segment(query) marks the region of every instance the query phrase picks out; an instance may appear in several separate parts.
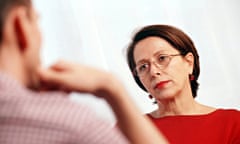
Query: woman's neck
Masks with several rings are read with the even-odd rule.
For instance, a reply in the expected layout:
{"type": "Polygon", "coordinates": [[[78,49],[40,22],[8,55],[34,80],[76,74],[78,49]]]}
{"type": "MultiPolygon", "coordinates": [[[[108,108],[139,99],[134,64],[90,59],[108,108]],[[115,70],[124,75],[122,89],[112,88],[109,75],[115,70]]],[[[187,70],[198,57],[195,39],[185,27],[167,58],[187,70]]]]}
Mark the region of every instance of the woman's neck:
{"type": "Polygon", "coordinates": [[[195,100],[192,96],[184,96],[182,97],[178,96],[180,97],[175,97],[172,99],[158,101],[158,109],[152,112],[151,115],[156,118],[168,116],[183,115],[195,115],[206,114],[214,111],[215,109],[215,108],[207,106],[200,104],[197,102],[195,100]]]}

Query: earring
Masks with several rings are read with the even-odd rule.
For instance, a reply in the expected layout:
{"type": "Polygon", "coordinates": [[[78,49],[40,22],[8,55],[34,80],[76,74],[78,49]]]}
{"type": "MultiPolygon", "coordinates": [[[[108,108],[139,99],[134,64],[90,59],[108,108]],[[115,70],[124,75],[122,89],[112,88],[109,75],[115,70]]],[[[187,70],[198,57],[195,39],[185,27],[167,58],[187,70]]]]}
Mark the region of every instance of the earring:
{"type": "Polygon", "coordinates": [[[149,94],[149,98],[152,99],[153,99],[153,96],[149,94]]]}
{"type": "Polygon", "coordinates": [[[152,101],[153,100],[155,101],[151,104],[157,104],[156,98],[155,100],[154,97],[150,94],[149,93],[149,97],[152,101]]]}
{"type": "Polygon", "coordinates": [[[189,74],[189,78],[191,81],[195,80],[195,78],[193,74],[189,74]]]}

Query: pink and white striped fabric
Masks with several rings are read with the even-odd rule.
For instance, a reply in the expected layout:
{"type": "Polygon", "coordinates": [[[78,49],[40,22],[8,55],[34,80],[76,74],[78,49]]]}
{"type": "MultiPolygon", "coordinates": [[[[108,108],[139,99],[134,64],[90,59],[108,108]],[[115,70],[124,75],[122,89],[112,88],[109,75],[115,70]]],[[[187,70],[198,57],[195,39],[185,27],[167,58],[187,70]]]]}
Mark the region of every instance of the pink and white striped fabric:
{"type": "Polygon", "coordinates": [[[13,79],[6,75],[0,73],[0,144],[123,144],[128,143],[124,136],[117,129],[112,127],[104,121],[100,119],[87,107],[70,101],[65,93],[57,92],[47,92],[41,93],[32,91],[26,88],[13,79]]]}

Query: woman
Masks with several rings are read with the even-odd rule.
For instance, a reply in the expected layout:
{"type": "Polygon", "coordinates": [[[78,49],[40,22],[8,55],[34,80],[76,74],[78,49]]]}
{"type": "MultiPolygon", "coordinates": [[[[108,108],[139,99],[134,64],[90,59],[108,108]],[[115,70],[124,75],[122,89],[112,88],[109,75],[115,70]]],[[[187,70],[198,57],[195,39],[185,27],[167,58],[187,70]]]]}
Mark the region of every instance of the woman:
{"type": "Polygon", "coordinates": [[[168,139],[170,143],[189,144],[207,144],[205,143],[214,144],[240,144],[240,111],[234,110],[218,109],[200,104],[194,99],[197,95],[197,91],[199,85],[197,81],[200,73],[199,58],[197,51],[191,39],[182,31],[172,26],[166,25],[150,25],[139,30],[134,36],[127,50],[127,59],[129,67],[137,84],[145,91],[149,93],[150,98],[154,98],[158,106],[158,109],[146,115],[153,121],[153,122],[165,135],[168,139]]]}

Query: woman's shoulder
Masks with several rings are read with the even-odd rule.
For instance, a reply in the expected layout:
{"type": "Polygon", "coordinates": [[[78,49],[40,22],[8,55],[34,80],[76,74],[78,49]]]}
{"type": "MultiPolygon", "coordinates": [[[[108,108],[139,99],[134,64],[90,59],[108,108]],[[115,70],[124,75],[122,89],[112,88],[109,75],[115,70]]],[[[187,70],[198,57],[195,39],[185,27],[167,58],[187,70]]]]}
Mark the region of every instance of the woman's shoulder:
{"type": "Polygon", "coordinates": [[[220,120],[225,122],[226,123],[238,123],[239,127],[240,125],[240,111],[236,109],[226,109],[220,108],[222,109],[218,109],[210,115],[209,116],[208,118],[212,117],[211,118],[211,119],[220,120]]]}
{"type": "Polygon", "coordinates": [[[157,111],[153,111],[149,113],[144,114],[151,119],[168,118],[192,118],[196,119],[201,118],[211,118],[209,117],[216,118],[220,118],[220,117],[224,119],[235,119],[240,120],[240,110],[236,109],[232,109],[216,108],[218,109],[214,109],[207,113],[192,115],[183,115],[169,116],[165,116],[163,117],[159,116],[158,112],[157,111]]]}
{"type": "Polygon", "coordinates": [[[240,117],[240,111],[236,109],[225,109],[222,108],[218,109],[214,112],[221,115],[230,116],[236,116],[240,117]]]}

